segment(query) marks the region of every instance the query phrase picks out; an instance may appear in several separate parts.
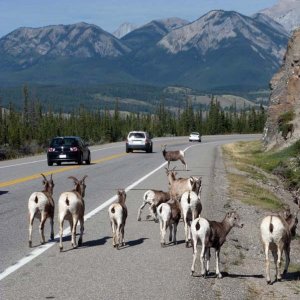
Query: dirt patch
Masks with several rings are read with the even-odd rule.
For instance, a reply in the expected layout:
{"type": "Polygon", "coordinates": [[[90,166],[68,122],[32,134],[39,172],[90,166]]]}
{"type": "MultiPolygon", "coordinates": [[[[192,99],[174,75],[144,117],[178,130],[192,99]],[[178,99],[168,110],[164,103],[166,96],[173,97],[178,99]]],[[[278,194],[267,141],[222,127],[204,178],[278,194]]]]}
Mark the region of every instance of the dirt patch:
{"type": "MultiPolygon", "coordinates": [[[[291,246],[291,264],[287,275],[283,277],[282,282],[277,282],[272,285],[267,285],[265,277],[265,259],[262,244],[260,240],[259,225],[264,216],[274,209],[269,210],[257,205],[252,205],[246,204],[243,200],[243,193],[233,195],[230,193],[232,182],[229,181],[231,175],[240,176],[247,179],[252,185],[256,183],[259,188],[267,193],[274,193],[274,197],[278,198],[281,202],[282,206],[289,205],[294,213],[297,208],[292,199],[291,195],[281,186],[280,181],[273,176],[263,172],[263,180],[254,178],[246,172],[238,170],[229,156],[223,155],[221,147],[216,156],[216,166],[213,180],[214,184],[211,192],[212,196],[211,211],[215,220],[221,220],[224,216],[225,212],[231,209],[236,209],[240,215],[244,225],[243,229],[234,228],[229,234],[227,240],[221,250],[221,270],[224,276],[222,280],[215,280],[213,288],[218,299],[300,299],[300,273],[298,267],[300,264],[300,241],[299,237],[293,240],[291,246]]],[[[272,262],[271,267],[271,275],[273,281],[275,273],[274,265],[272,262]]],[[[256,172],[261,172],[257,168],[256,172]]]]}

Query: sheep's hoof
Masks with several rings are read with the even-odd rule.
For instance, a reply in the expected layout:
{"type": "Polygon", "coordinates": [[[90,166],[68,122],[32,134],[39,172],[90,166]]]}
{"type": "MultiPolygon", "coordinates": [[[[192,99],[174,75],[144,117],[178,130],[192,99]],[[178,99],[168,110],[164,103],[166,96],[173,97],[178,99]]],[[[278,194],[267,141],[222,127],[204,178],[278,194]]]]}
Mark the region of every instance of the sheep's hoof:
{"type": "Polygon", "coordinates": [[[165,247],[165,243],[161,243],[161,247],[164,248],[165,247]]]}
{"type": "Polygon", "coordinates": [[[174,241],[174,245],[177,245],[177,241],[174,241]]]}
{"type": "Polygon", "coordinates": [[[45,241],[41,241],[41,243],[39,244],[44,245],[45,243],[45,241]]]}
{"type": "Polygon", "coordinates": [[[219,273],[218,275],[217,273],[217,278],[222,279],[223,277],[221,273],[219,273]]]}
{"type": "Polygon", "coordinates": [[[204,273],[200,275],[202,276],[202,277],[206,279],[207,275],[206,277],[206,273],[204,273]]]}
{"type": "Polygon", "coordinates": [[[79,239],[78,242],[78,246],[82,246],[82,239],[79,239]]]}
{"type": "Polygon", "coordinates": [[[147,220],[151,218],[151,215],[147,215],[146,218],[147,220]]]}
{"type": "Polygon", "coordinates": [[[186,243],[186,248],[190,247],[189,246],[189,242],[187,240],[186,242],[185,245],[186,243]]]}
{"type": "Polygon", "coordinates": [[[118,250],[120,250],[120,245],[118,243],[116,246],[117,251],[118,250]]]}
{"type": "Polygon", "coordinates": [[[157,223],[160,221],[157,219],[155,219],[154,222],[157,223]]]}
{"type": "Polygon", "coordinates": [[[271,285],[271,280],[268,280],[267,283],[269,285],[271,285]]]}
{"type": "Polygon", "coordinates": [[[281,282],[281,278],[277,278],[276,280],[277,282],[281,282]]]}
{"type": "Polygon", "coordinates": [[[141,217],[140,216],[137,220],[137,221],[141,221],[141,217]]]}
{"type": "Polygon", "coordinates": [[[63,246],[60,246],[59,249],[61,253],[63,249],[63,246]]]}
{"type": "Polygon", "coordinates": [[[287,272],[287,270],[285,270],[284,269],[283,274],[286,274],[287,272]]]}
{"type": "Polygon", "coordinates": [[[29,248],[32,248],[32,241],[29,241],[29,248]]]}
{"type": "Polygon", "coordinates": [[[194,276],[194,271],[192,270],[190,274],[192,276],[194,276]]]}
{"type": "Polygon", "coordinates": [[[53,240],[54,240],[54,233],[53,233],[50,235],[50,239],[53,240]]]}

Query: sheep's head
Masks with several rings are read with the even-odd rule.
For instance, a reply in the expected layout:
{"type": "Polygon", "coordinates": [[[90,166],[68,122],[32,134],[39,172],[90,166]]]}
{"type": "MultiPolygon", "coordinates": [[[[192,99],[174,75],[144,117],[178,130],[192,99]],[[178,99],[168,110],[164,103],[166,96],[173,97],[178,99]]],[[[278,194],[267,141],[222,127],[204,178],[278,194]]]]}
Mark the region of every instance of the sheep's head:
{"type": "Polygon", "coordinates": [[[52,177],[52,173],[50,176],[50,178],[48,181],[44,174],[41,174],[41,175],[44,179],[43,178],[43,182],[42,182],[45,187],[45,191],[46,191],[50,194],[52,195],[53,194],[54,184],[52,177]]]}
{"type": "Polygon", "coordinates": [[[240,217],[236,211],[231,211],[226,214],[226,218],[229,223],[232,227],[237,227],[242,228],[244,224],[240,222],[240,217]]]}
{"type": "Polygon", "coordinates": [[[86,174],[81,180],[79,180],[73,176],[69,176],[68,178],[73,180],[74,182],[76,191],[82,196],[83,199],[85,195],[86,184],[85,186],[85,180],[87,176],[86,174]]]}
{"type": "Polygon", "coordinates": [[[118,196],[119,202],[125,202],[126,198],[126,193],[124,189],[119,189],[118,192],[118,196]]]}

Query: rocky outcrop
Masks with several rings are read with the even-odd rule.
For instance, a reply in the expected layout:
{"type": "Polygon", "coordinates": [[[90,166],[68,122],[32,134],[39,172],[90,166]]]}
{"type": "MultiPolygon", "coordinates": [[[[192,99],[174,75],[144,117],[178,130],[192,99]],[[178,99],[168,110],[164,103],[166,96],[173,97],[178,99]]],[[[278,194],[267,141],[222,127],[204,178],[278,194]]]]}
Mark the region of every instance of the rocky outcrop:
{"type": "Polygon", "coordinates": [[[281,148],[286,147],[290,145],[300,138],[300,28],[294,32],[288,44],[283,64],[279,72],[274,75],[270,83],[271,93],[267,120],[263,137],[265,143],[266,149],[281,148]]]}

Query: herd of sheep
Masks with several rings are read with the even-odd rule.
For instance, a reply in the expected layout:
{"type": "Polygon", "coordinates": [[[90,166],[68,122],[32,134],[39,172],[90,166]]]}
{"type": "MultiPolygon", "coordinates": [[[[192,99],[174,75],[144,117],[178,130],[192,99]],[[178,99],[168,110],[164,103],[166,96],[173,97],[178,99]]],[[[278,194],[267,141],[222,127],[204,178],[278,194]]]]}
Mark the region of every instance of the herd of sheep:
{"type": "MultiPolygon", "coordinates": [[[[151,217],[160,224],[160,241],[162,248],[166,243],[166,233],[169,228],[169,242],[176,244],[177,225],[183,217],[186,247],[193,246],[191,273],[193,276],[197,254],[197,244],[201,243],[202,247],[200,252],[201,274],[204,278],[209,272],[210,249],[215,248],[216,268],[216,277],[222,277],[219,267],[219,260],[220,250],[228,234],[233,227],[244,227],[236,211],[229,211],[221,222],[208,220],[200,216],[202,210],[201,197],[202,177],[177,178],[175,169],[169,170],[170,161],[181,161],[187,170],[183,151],[167,151],[165,144],[162,148],[162,153],[168,164],[166,172],[169,183],[169,188],[168,192],[152,189],[145,192],[143,198],[143,202],[138,211],[137,221],[141,221],[142,210],[147,203],[151,214],[146,217],[151,217]]],[[[275,265],[277,282],[281,280],[281,260],[283,252],[285,253],[285,266],[283,274],[287,272],[290,260],[290,248],[291,238],[295,236],[298,220],[296,215],[292,215],[288,210],[281,214],[272,214],[265,217],[262,221],[260,227],[261,235],[266,257],[266,275],[267,283],[271,284],[269,265],[269,250],[273,253],[275,265]]],[[[80,234],[78,245],[82,245],[82,238],[84,230],[84,218],[85,208],[84,199],[86,187],[85,183],[86,175],[80,180],[71,176],[75,186],[73,190],[61,194],[58,201],[58,216],[60,241],[59,246],[61,252],[63,248],[62,240],[64,219],[69,221],[71,230],[71,242],[73,247],[77,247],[76,238],[76,228],[79,221],[80,225],[80,234]]],[[[33,192],[28,200],[29,220],[29,247],[32,247],[32,230],[34,218],[38,217],[40,221],[39,229],[41,238],[41,243],[45,243],[44,226],[46,219],[50,217],[51,231],[50,239],[54,240],[54,206],[53,193],[54,183],[51,175],[49,180],[42,173],[44,188],[41,192],[33,192]]],[[[126,219],[128,214],[126,204],[126,194],[124,190],[118,190],[118,202],[109,205],[108,211],[113,237],[112,236],[113,246],[118,249],[125,244],[124,234],[126,219]]]]}

